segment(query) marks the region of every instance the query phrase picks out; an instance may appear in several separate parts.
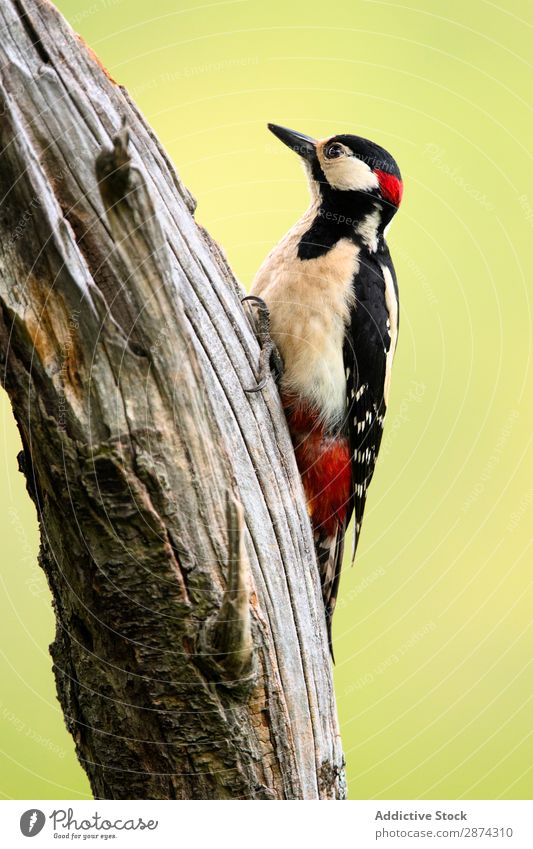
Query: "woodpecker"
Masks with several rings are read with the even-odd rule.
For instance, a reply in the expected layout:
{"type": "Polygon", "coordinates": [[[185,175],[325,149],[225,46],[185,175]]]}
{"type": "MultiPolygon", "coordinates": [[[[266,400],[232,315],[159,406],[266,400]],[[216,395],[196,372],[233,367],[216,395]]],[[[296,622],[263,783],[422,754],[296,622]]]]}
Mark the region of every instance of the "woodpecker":
{"type": "Polygon", "coordinates": [[[384,234],[402,200],[403,183],[397,163],[386,150],[368,139],[346,133],[319,140],[271,123],[269,130],[302,158],[308,178],[312,202],[305,213],[266,258],[256,274],[251,298],[264,303],[269,313],[270,335],[283,363],[280,390],[311,519],[321,579],[329,645],[332,656],[331,626],[338,590],[346,530],[353,513],[355,520],[352,563],[359,538],[368,487],[372,478],[381,440],[399,328],[399,300],[396,276],[384,234]]]}

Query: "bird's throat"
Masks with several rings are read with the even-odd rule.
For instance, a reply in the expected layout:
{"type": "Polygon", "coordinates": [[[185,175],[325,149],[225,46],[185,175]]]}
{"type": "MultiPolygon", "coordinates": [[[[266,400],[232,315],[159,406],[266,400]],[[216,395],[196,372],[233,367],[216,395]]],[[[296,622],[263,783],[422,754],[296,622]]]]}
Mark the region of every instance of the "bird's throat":
{"type": "Polygon", "coordinates": [[[346,192],[336,192],[332,194],[321,195],[304,217],[311,224],[301,237],[298,247],[298,258],[302,260],[314,259],[327,253],[342,239],[348,239],[372,252],[377,250],[383,234],[383,222],[381,206],[374,197],[366,193],[346,192]]]}

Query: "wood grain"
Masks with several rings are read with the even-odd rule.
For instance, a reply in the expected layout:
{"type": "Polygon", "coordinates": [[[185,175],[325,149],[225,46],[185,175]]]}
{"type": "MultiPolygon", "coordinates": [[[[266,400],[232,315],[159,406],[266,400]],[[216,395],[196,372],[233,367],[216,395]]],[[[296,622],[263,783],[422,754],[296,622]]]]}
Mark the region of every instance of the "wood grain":
{"type": "Polygon", "coordinates": [[[21,463],[41,526],[41,561],[53,595],[58,630],[51,649],[59,699],[96,798],[190,798],[327,799],[344,797],[344,772],[317,569],[303,495],[275,383],[256,396],[243,391],[255,383],[259,350],[252,326],[240,302],[243,293],[218,247],[194,221],[194,202],[154,135],[123,88],[114,83],[52,5],[42,0],[4,0],[0,8],[0,309],[0,364],[22,439],[21,463]],[[254,663],[243,665],[243,687],[216,672],[216,664],[203,662],[200,636],[224,603],[231,545],[227,506],[230,497],[243,507],[242,541],[249,566],[249,594],[254,663]]]}

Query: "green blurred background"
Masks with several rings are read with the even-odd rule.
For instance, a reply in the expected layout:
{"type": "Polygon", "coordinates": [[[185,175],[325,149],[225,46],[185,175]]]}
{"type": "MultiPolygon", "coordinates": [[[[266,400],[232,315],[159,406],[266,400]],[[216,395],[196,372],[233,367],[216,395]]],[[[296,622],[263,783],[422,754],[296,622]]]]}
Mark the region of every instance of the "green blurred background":
{"type": "MultiPolygon", "coordinates": [[[[307,205],[307,189],[295,157],[265,130],[269,120],[318,136],[350,131],[372,138],[391,150],[401,164],[405,182],[404,203],[389,235],[403,299],[401,330],[384,444],[370,496],[356,567],[344,573],[335,625],[336,686],[351,798],[529,798],[533,785],[530,546],[533,517],[530,442],[532,407],[526,384],[531,350],[529,283],[533,237],[531,3],[442,0],[399,2],[299,0],[235,0],[204,4],[183,0],[61,0],[60,9],[139,104],[198,201],[197,217],[223,246],[240,280],[247,287],[263,257],[307,205]]],[[[2,796],[10,798],[81,798],[89,796],[88,783],[76,759],[56,698],[47,647],[54,633],[50,597],[36,562],[37,523],[14,460],[19,444],[8,402],[2,395],[1,537],[3,541],[0,732],[2,796]]]]}

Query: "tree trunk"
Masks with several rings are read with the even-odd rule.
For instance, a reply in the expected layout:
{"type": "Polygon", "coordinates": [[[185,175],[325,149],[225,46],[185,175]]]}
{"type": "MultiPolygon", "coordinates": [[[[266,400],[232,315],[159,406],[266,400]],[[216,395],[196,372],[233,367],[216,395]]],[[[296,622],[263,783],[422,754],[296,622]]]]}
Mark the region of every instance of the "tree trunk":
{"type": "Polygon", "coordinates": [[[317,569],[305,503],[289,437],[274,381],[255,396],[244,391],[255,383],[260,348],[240,301],[243,294],[218,247],[193,220],[194,203],[154,136],[123,89],[114,83],[53,7],[44,0],[3,0],[0,78],[0,354],[4,385],[10,397],[24,446],[19,459],[41,524],[41,561],[53,594],[58,629],[51,649],[60,703],[96,798],[196,798],[323,799],[344,797],[344,774],[317,569]]]}

